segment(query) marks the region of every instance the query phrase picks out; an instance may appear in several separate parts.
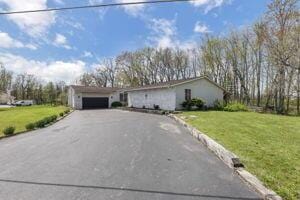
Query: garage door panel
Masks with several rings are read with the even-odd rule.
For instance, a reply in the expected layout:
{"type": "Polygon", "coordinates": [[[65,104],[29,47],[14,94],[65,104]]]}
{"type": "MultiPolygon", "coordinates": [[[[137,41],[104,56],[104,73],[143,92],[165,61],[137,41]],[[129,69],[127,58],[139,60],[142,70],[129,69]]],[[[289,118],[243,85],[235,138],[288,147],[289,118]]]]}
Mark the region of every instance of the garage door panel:
{"type": "Polygon", "coordinates": [[[109,98],[107,97],[83,97],[82,100],[82,105],[83,109],[93,109],[108,108],[109,106],[109,98]]]}

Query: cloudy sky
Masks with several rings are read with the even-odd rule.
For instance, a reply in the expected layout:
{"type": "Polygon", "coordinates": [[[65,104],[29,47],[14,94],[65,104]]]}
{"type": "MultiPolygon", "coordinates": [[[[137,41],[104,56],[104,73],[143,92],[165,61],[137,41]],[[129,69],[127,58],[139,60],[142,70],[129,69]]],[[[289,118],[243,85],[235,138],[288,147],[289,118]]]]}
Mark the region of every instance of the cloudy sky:
{"type": "MultiPolygon", "coordinates": [[[[269,0],[199,0],[194,2],[147,5],[138,5],[122,7],[88,9],[57,12],[5,15],[0,15],[0,62],[4,64],[6,68],[13,71],[17,74],[24,72],[35,75],[46,81],[54,81],[63,80],[69,83],[86,70],[88,70],[102,58],[115,56],[124,51],[137,49],[145,46],[162,47],[172,47],[189,48],[194,46],[205,34],[226,35],[230,29],[244,27],[251,24],[261,16],[265,10],[269,0]]],[[[113,2],[131,2],[140,0],[83,0],[79,1],[65,0],[0,0],[0,11],[12,11],[83,5],[89,5],[113,2]]]]}

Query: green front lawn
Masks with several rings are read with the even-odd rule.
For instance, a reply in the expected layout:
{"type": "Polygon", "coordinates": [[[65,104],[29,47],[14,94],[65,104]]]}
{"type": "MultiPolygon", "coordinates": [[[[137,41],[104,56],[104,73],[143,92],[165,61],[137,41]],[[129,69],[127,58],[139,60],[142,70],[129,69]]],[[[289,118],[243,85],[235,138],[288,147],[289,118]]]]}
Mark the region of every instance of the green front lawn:
{"type": "Polygon", "coordinates": [[[11,125],[16,127],[15,133],[20,132],[26,130],[25,125],[32,122],[35,122],[45,117],[50,116],[55,114],[57,115],[67,109],[67,107],[61,106],[47,106],[43,105],[41,106],[35,106],[7,108],[0,108],[0,136],[3,136],[3,132],[2,134],[3,129],[11,125]]]}
{"type": "Polygon", "coordinates": [[[251,112],[232,112],[210,111],[208,112],[185,112],[180,116],[184,116],[186,121],[208,135],[239,156],[244,164],[247,170],[254,174],[269,187],[275,191],[285,199],[293,200],[300,199],[300,117],[283,116],[267,114],[262,114],[251,112]]]}

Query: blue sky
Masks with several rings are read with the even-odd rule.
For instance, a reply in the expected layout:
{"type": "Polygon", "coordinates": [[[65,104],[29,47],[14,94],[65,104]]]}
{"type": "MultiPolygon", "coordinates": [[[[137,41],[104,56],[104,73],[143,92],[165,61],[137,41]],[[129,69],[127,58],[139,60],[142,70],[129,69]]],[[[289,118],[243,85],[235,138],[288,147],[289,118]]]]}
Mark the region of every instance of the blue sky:
{"type": "MultiPolygon", "coordinates": [[[[46,81],[56,81],[63,80],[70,83],[83,72],[97,65],[102,58],[116,56],[123,51],[139,49],[145,46],[191,48],[206,34],[225,35],[234,28],[238,29],[250,25],[260,18],[265,11],[270,0],[199,0],[192,3],[175,3],[119,7],[100,9],[99,8],[46,13],[22,14],[7,16],[0,16],[0,62],[16,73],[28,73],[33,74],[46,81]]],[[[96,4],[113,2],[113,0],[85,0],[80,1],[64,0],[27,0],[22,2],[18,0],[0,0],[0,10],[20,10],[41,9],[45,8],[96,4]]],[[[114,0],[120,2],[139,1],[137,0],[114,0]]]]}

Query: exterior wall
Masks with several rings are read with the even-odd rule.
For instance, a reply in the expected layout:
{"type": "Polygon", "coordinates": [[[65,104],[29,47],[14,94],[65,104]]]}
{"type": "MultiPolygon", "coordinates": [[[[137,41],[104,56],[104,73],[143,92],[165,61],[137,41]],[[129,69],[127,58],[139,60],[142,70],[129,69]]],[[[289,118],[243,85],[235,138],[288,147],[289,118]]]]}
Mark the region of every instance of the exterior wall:
{"type": "Polygon", "coordinates": [[[174,86],[176,93],[176,109],[182,109],[181,103],[186,100],[185,99],[185,89],[191,89],[191,98],[201,98],[205,100],[206,104],[208,107],[213,106],[214,101],[217,99],[220,101],[223,101],[223,90],[209,81],[205,79],[199,79],[201,80],[196,80],[191,82],[180,85],[174,86]]]}
{"type": "Polygon", "coordinates": [[[154,89],[135,91],[128,91],[128,106],[131,107],[143,108],[144,105],[146,107],[144,108],[149,108],[154,109],[153,105],[159,105],[160,109],[169,110],[175,110],[175,103],[176,105],[175,99],[176,95],[175,94],[175,89],[171,88],[167,88],[163,89],[154,89]]]}
{"type": "Polygon", "coordinates": [[[68,106],[71,106],[69,107],[75,108],[75,93],[73,88],[71,86],[68,90],[68,106]]]}

